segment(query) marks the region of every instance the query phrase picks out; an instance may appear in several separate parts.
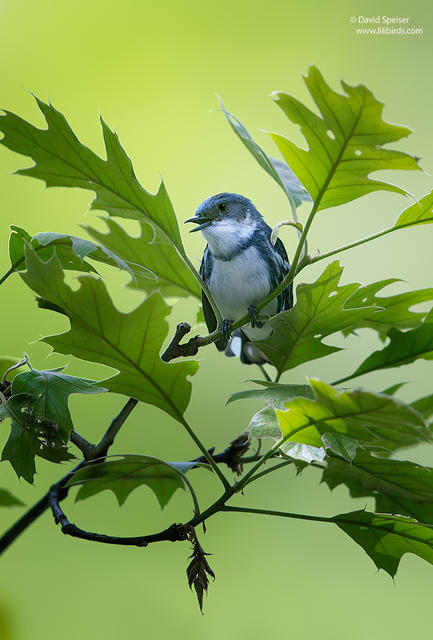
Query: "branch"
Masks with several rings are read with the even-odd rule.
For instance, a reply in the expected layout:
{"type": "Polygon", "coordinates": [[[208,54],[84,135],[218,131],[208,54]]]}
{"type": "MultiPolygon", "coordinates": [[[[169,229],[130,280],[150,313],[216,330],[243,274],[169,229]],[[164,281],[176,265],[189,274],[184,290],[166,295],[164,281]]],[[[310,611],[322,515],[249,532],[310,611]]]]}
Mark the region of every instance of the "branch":
{"type": "Polygon", "coordinates": [[[118,414],[112,421],[104,435],[99,442],[94,448],[94,458],[98,458],[105,457],[109,449],[112,445],[116,437],[124,423],[138,403],[138,399],[130,398],[118,414]]]}
{"type": "Polygon", "coordinates": [[[191,326],[187,323],[183,322],[177,325],[175,335],[167,348],[161,356],[162,361],[168,362],[178,357],[187,357],[196,355],[201,344],[201,340],[200,336],[196,336],[184,344],[180,344],[180,341],[191,331],[191,326]]]}
{"type": "Polygon", "coordinates": [[[184,525],[178,524],[173,524],[168,528],[158,533],[145,536],[127,537],[121,537],[89,532],[84,530],[69,522],[68,518],[60,506],[60,501],[66,497],[67,491],[67,487],[63,487],[63,480],[52,486],[48,494],[48,502],[53,514],[56,524],[60,524],[62,533],[75,537],[91,541],[108,544],[125,545],[143,547],[148,546],[149,543],[160,541],[173,541],[186,540],[189,530],[184,525]]]}
{"type": "Polygon", "coordinates": [[[82,453],[85,460],[90,460],[94,458],[94,454],[95,446],[73,429],[72,429],[69,436],[70,440],[82,453]]]}
{"type": "MultiPolygon", "coordinates": [[[[185,541],[191,528],[190,524],[184,525],[175,523],[168,528],[158,533],[141,536],[129,537],[121,537],[89,532],[82,529],[71,523],[60,506],[60,501],[66,497],[69,489],[66,484],[78,469],[86,465],[88,461],[84,461],[60,481],[52,486],[48,494],[48,504],[52,511],[56,524],[60,524],[62,533],[91,541],[109,544],[137,546],[144,547],[151,543],[161,541],[185,541]]],[[[239,475],[242,471],[241,456],[249,449],[248,433],[243,433],[234,440],[230,444],[224,451],[219,454],[212,455],[213,451],[208,452],[214,462],[224,462],[239,475]]],[[[128,402],[118,416],[113,421],[101,442],[105,439],[114,425],[120,428],[127,416],[128,402]]],[[[203,462],[208,463],[208,457],[204,455],[192,461],[199,463],[203,462]]],[[[224,494],[225,501],[233,493],[229,486],[224,494]]],[[[129,414],[135,405],[132,398],[129,403],[129,414]]],[[[195,518],[200,518],[201,514],[196,510],[195,518]]]]}
{"type": "MultiPolygon", "coordinates": [[[[84,459],[73,469],[69,472],[54,485],[62,488],[62,499],[67,496],[68,490],[65,486],[67,482],[77,470],[92,460],[99,457],[105,457],[109,448],[113,443],[115,437],[137,403],[137,400],[130,398],[118,415],[113,419],[106,432],[97,445],[90,444],[83,436],[72,430],[70,436],[71,441],[82,451],[84,459]]],[[[9,529],[0,537],[0,555],[14,542],[19,535],[23,532],[41,515],[50,507],[50,490],[32,507],[9,529]]]]}

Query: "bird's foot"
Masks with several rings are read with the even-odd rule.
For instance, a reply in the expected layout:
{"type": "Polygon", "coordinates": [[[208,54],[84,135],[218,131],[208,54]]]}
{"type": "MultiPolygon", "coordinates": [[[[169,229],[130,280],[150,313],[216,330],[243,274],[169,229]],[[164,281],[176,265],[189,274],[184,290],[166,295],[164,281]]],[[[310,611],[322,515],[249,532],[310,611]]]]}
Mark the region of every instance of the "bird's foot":
{"type": "Polygon", "coordinates": [[[227,344],[231,337],[232,331],[232,321],[228,319],[224,319],[221,326],[221,337],[225,344],[227,344]]]}
{"type": "Polygon", "coordinates": [[[258,312],[257,308],[253,305],[250,305],[247,310],[251,320],[251,325],[253,328],[258,327],[256,328],[261,328],[264,326],[264,322],[258,320],[258,312]]]}

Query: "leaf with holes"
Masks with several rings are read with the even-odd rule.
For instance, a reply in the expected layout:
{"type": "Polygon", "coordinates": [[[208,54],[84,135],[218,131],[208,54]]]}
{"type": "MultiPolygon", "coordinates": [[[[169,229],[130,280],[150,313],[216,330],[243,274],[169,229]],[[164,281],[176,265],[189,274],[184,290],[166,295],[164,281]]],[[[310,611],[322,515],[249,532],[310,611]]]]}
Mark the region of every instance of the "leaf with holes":
{"type": "Polygon", "coordinates": [[[137,238],[131,236],[116,222],[109,218],[105,220],[109,233],[103,233],[90,226],[84,226],[85,230],[102,245],[123,259],[130,267],[134,275],[128,286],[150,292],[158,289],[163,296],[192,296],[201,299],[201,288],[173,245],[168,243],[165,238],[147,223],[140,223],[140,234],[137,238]],[[156,279],[149,279],[147,273],[148,269],[156,275],[156,279]]]}
{"type": "Polygon", "coordinates": [[[0,422],[7,418],[11,418],[11,429],[9,437],[3,449],[1,459],[9,461],[19,477],[23,477],[27,482],[32,483],[36,471],[35,462],[35,455],[57,463],[70,460],[74,457],[67,450],[63,438],[59,433],[56,425],[45,425],[39,418],[33,414],[30,403],[31,396],[24,394],[11,396],[5,404],[0,404],[0,422]]]}
{"type": "Polygon", "coordinates": [[[157,458],[143,455],[126,455],[122,456],[109,457],[105,462],[93,464],[79,470],[68,483],[69,486],[81,485],[76,497],[77,501],[86,499],[104,490],[110,490],[115,494],[120,507],[133,490],[142,485],[148,486],[156,496],[161,507],[164,508],[176,490],[188,486],[185,479],[185,474],[197,463],[191,462],[166,462],[157,458]]]}
{"type": "Polygon", "coordinates": [[[330,88],[317,68],[312,66],[304,79],[307,88],[321,115],[317,115],[298,100],[284,93],[278,92],[273,94],[274,99],[291,121],[299,126],[308,144],[308,149],[299,147],[285,137],[276,133],[271,134],[286,161],[310,194],[318,211],[348,202],[374,191],[385,190],[405,194],[404,190],[392,184],[370,178],[372,172],[380,170],[409,170],[418,169],[417,158],[397,150],[384,148],[384,144],[396,142],[412,133],[409,128],[385,122],[382,118],[383,104],[377,100],[369,89],[362,85],[351,86],[342,81],[343,95],[330,88]]]}
{"type": "Polygon", "coordinates": [[[183,415],[189,401],[192,386],[187,378],[196,372],[198,364],[195,360],[172,364],[163,362],[158,355],[168,331],[168,324],[165,319],[172,309],[164,303],[160,294],[156,291],[134,310],[129,313],[122,313],[113,305],[103,281],[92,276],[80,276],[80,288],[74,292],[64,281],[64,272],[55,256],[47,262],[41,261],[33,250],[27,248],[26,253],[27,271],[21,276],[26,284],[44,299],[62,309],[70,321],[70,331],[44,338],[44,342],[51,345],[56,352],[73,355],[79,358],[106,365],[119,372],[100,383],[110,391],[126,395],[161,408],[180,422],[184,422],[183,415]]]}
{"type": "Polygon", "coordinates": [[[68,405],[69,396],[76,393],[85,394],[103,393],[106,389],[96,385],[93,381],[67,375],[62,373],[64,367],[52,370],[40,371],[33,368],[29,371],[21,373],[14,378],[12,385],[12,395],[27,394],[32,396],[28,404],[38,417],[42,417],[56,424],[66,443],[73,425],[68,405]]]}
{"type": "Polygon", "coordinates": [[[375,307],[367,305],[357,308],[350,307],[348,302],[360,285],[356,283],[339,286],[343,269],[336,260],[325,268],[323,273],[313,284],[299,284],[296,291],[296,303],[294,307],[275,316],[268,321],[274,332],[268,339],[253,342],[277,369],[278,377],[285,371],[306,362],[337,352],[341,348],[322,343],[323,338],[341,331],[351,329],[366,317],[371,315],[375,307]]]}

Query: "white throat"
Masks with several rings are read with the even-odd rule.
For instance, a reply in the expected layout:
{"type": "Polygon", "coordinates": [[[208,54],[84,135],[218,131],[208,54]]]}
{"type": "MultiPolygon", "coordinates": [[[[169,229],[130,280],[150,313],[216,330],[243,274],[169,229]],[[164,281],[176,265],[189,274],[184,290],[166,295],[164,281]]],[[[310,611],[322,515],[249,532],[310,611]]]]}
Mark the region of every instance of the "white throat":
{"type": "Polygon", "coordinates": [[[240,246],[242,245],[252,237],[257,227],[257,222],[249,217],[239,221],[232,218],[217,220],[201,231],[209,246],[211,252],[217,258],[220,256],[226,259],[230,259],[231,254],[235,254],[240,246]]]}

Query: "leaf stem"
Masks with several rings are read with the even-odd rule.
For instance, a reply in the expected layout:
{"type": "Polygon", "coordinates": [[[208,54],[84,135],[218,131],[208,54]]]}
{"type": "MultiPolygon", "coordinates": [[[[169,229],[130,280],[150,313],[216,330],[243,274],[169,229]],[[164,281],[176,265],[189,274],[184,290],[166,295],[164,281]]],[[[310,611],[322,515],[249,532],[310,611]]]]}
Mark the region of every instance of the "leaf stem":
{"type": "Polygon", "coordinates": [[[14,265],[9,268],[9,269],[0,279],[0,285],[11,275],[13,274],[15,270],[15,266],[14,265]]]}
{"type": "Polygon", "coordinates": [[[416,226],[428,222],[433,222],[433,216],[430,218],[425,218],[418,222],[411,222],[409,223],[391,227],[361,239],[335,249],[323,254],[316,256],[310,260],[310,265],[330,257],[334,255],[369,242],[395,231],[409,227],[416,226]]]}
{"type": "Polygon", "coordinates": [[[183,416],[179,420],[190,436],[202,453],[208,463],[219,478],[225,489],[226,490],[230,488],[230,485],[225,476],[218,466],[218,465],[214,460],[210,452],[206,448],[201,441],[192,428],[188,423],[183,416]]]}
{"type": "Polygon", "coordinates": [[[294,463],[294,462],[293,458],[289,460],[285,460],[260,472],[256,474],[250,478],[249,483],[250,484],[259,478],[264,476],[278,469],[294,463]]]}
{"type": "Polygon", "coordinates": [[[112,421],[100,441],[95,446],[93,457],[97,458],[106,456],[107,453],[124,423],[131,413],[133,409],[137,406],[138,402],[135,398],[129,398],[127,402],[116,417],[112,421]]]}
{"type": "Polygon", "coordinates": [[[288,512],[284,512],[273,510],[260,509],[234,506],[227,506],[225,505],[219,508],[220,511],[230,512],[249,513],[265,515],[284,517],[288,518],[312,521],[318,522],[335,523],[337,522],[335,518],[322,516],[314,516],[303,514],[288,512]]]}

